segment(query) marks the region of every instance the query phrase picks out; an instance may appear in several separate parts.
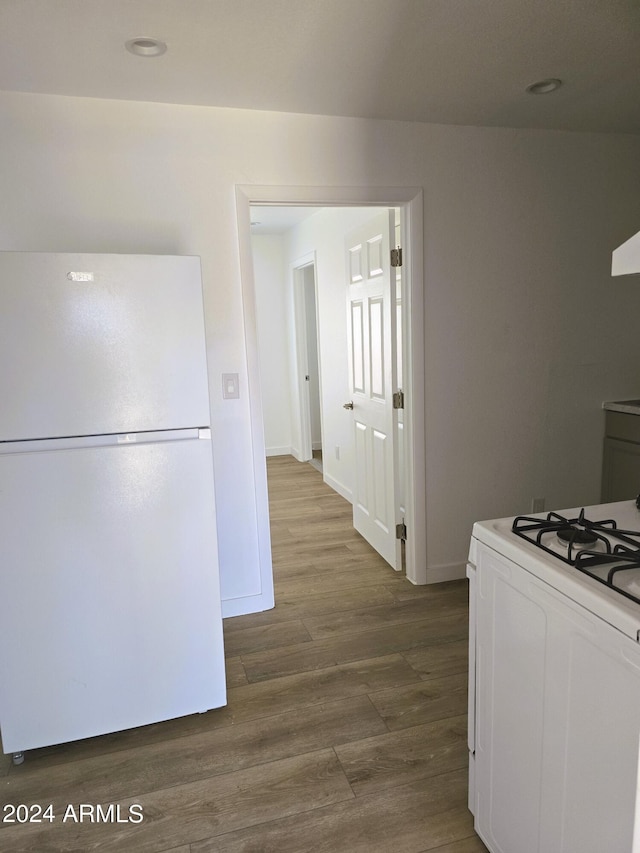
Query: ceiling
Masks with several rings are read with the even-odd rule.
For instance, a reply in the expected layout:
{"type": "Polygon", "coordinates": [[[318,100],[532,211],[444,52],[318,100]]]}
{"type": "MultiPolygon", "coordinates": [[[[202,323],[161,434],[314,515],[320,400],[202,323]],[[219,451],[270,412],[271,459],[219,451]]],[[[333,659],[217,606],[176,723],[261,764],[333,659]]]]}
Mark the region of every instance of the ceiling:
{"type": "Polygon", "coordinates": [[[640,0],[0,0],[0,89],[55,94],[441,123],[640,133],[640,0]],[[133,56],[124,49],[125,40],[142,36],[159,38],[169,45],[165,55],[153,58],[133,56]],[[529,84],[548,77],[561,78],[564,86],[550,95],[530,95],[524,91],[529,84]]]}
{"type": "Polygon", "coordinates": [[[302,221],[322,209],[308,206],[304,207],[289,205],[285,206],[279,205],[251,205],[251,233],[255,235],[269,235],[282,234],[295,227],[302,221]]]}

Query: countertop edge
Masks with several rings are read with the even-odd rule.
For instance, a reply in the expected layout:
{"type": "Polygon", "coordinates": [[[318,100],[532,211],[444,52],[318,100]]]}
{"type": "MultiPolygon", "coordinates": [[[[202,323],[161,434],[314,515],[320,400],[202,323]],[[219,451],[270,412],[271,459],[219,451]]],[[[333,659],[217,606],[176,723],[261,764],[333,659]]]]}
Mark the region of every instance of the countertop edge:
{"type": "Polygon", "coordinates": [[[602,404],[602,408],[609,411],[626,413],[640,416],[640,400],[628,400],[630,401],[605,402],[602,404]]]}

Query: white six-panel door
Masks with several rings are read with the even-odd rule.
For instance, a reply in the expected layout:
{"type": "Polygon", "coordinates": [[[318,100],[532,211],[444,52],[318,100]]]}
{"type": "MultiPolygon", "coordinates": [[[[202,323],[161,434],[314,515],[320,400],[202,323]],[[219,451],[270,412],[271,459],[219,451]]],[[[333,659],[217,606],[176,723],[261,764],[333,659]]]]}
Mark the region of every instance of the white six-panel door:
{"type": "Polygon", "coordinates": [[[396,327],[392,309],[395,303],[395,276],[391,275],[390,252],[394,231],[394,211],[385,209],[379,212],[368,222],[346,236],[349,358],[349,376],[354,434],[355,472],[353,495],[353,521],[355,529],[395,568],[400,568],[399,557],[400,553],[395,534],[397,481],[394,434],[396,427],[393,405],[396,376],[396,327]]]}

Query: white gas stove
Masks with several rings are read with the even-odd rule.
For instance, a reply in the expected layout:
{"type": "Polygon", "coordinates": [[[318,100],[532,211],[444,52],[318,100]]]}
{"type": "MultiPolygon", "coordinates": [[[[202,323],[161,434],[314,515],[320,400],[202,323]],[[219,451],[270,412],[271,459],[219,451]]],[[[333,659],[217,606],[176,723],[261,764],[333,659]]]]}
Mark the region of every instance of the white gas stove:
{"type": "Polygon", "coordinates": [[[640,512],[634,500],[476,523],[473,528],[469,562],[475,565],[474,551],[480,541],[566,595],[636,641],[640,631],[640,512]]]}
{"type": "Polygon", "coordinates": [[[492,853],[631,853],[640,850],[640,826],[636,827],[640,732],[640,512],[633,500],[616,503],[476,523],[473,528],[467,573],[470,580],[470,676],[469,689],[470,808],[475,818],[475,827],[492,853]]]}

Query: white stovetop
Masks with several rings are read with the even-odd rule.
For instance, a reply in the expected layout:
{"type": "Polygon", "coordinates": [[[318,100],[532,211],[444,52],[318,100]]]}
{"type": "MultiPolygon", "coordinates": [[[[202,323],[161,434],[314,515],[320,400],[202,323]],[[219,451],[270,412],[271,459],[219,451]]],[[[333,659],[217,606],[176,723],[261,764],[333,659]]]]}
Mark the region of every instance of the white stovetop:
{"type": "MultiPolygon", "coordinates": [[[[479,522],[474,523],[469,558],[470,563],[476,565],[478,544],[483,543],[553,587],[635,640],[640,639],[640,605],[609,589],[599,582],[521,538],[512,531],[513,517],[479,522]]],[[[620,529],[640,530],[640,512],[633,500],[585,507],[585,517],[592,521],[614,519],[620,529]]],[[[579,515],[581,507],[556,511],[565,518],[574,518],[579,515]]],[[[546,519],[547,512],[536,514],[527,514],[527,517],[546,519]]]]}

